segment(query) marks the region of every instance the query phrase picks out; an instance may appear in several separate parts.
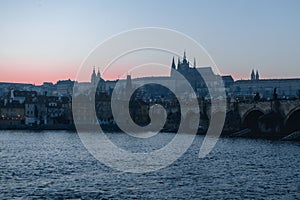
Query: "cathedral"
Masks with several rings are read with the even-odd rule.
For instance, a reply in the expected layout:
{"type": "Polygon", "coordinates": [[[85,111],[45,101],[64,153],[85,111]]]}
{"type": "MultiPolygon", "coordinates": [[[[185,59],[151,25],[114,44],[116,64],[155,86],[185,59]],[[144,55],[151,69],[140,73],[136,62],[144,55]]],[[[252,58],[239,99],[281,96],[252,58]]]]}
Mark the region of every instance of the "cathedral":
{"type": "Polygon", "coordinates": [[[251,80],[259,80],[259,74],[257,69],[256,71],[256,75],[253,68],[251,75],[250,79],[251,77],[251,80]]]}
{"type": "MultiPolygon", "coordinates": [[[[173,70],[177,70],[179,72],[183,75],[186,76],[186,75],[190,75],[195,74],[195,72],[197,73],[195,69],[196,67],[196,61],[194,58],[194,64],[192,68],[190,66],[189,60],[188,62],[186,55],[186,53],[184,50],[184,54],[182,62],[179,57],[178,59],[177,66],[178,67],[176,67],[174,59],[174,58],[173,56],[172,64],[172,68],[173,70]]],[[[171,75],[172,77],[172,73],[171,71],[171,75]]]]}
{"type": "Polygon", "coordinates": [[[97,86],[97,91],[105,91],[105,83],[104,79],[102,79],[99,68],[97,73],[96,75],[95,67],[94,65],[93,71],[91,77],[91,81],[92,87],[96,88],[97,86]]]}
{"type": "MultiPolygon", "coordinates": [[[[171,71],[169,76],[163,77],[143,77],[134,79],[135,82],[144,81],[142,80],[151,78],[154,82],[156,78],[159,84],[160,81],[165,81],[173,85],[178,92],[186,93],[190,93],[192,91],[186,91],[186,87],[182,87],[185,81],[188,81],[194,91],[198,97],[205,97],[209,96],[208,87],[212,90],[217,90],[224,87],[229,88],[231,84],[232,86],[233,80],[231,76],[222,76],[214,74],[214,73],[211,67],[200,67],[196,65],[196,60],[194,57],[193,65],[188,61],[187,56],[185,50],[182,59],[178,58],[178,60],[175,64],[175,58],[173,57],[171,64],[171,71]],[[186,80],[182,79],[178,74],[181,74],[186,80]]],[[[96,73],[95,66],[91,76],[91,84],[93,88],[97,88],[96,91],[100,93],[105,92],[110,92],[114,89],[115,85],[118,80],[110,81],[106,81],[101,77],[100,70],[96,73]]],[[[134,86],[131,83],[131,77],[127,76],[126,82],[130,89],[134,86]]],[[[124,79],[119,81],[125,81],[124,79]]]]}
{"type": "Polygon", "coordinates": [[[171,66],[172,67],[171,74],[171,78],[173,77],[174,79],[176,71],[175,70],[184,76],[189,82],[194,90],[199,93],[200,96],[206,96],[208,93],[207,86],[203,78],[205,76],[206,80],[215,81],[216,76],[215,75],[212,70],[211,67],[205,67],[197,68],[196,61],[195,57],[194,60],[193,66],[190,65],[190,63],[187,58],[185,50],[184,53],[182,61],[178,57],[177,67],[175,63],[174,56],[173,58],[171,66]]]}

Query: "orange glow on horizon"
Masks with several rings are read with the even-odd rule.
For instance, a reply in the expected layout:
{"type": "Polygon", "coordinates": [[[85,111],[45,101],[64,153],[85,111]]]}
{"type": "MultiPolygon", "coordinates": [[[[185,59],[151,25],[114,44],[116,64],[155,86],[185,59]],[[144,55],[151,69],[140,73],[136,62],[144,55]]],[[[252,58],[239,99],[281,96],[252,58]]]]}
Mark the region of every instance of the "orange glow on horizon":
{"type": "Polygon", "coordinates": [[[59,80],[65,80],[69,79],[74,80],[76,76],[76,71],[78,67],[75,63],[64,63],[46,62],[42,62],[20,61],[13,62],[2,62],[0,65],[1,70],[0,77],[0,82],[26,83],[31,84],[41,85],[45,82],[50,82],[55,83],[59,80]]]}
{"type": "MultiPolygon", "coordinates": [[[[77,73],[80,68],[80,63],[72,62],[68,62],[42,61],[40,60],[35,62],[31,60],[19,60],[17,61],[12,61],[6,62],[2,61],[0,64],[1,71],[0,76],[0,82],[25,83],[39,85],[41,85],[45,82],[50,82],[55,83],[60,80],[76,80],[77,73]]],[[[134,78],[141,77],[136,73],[126,72],[130,68],[128,64],[126,65],[114,66],[110,68],[105,71],[101,71],[101,77],[105,80],[111,80],[124,79],[128,73],[134,78]]],[[[231,72],[223,73],[221,71],[221,75],[231,75],[234,80],[250,80],[250,72],[247,71],[242,74],[235,72],[229,73],[231,72]]],[[[93,66],[86,69],[86,73],[83,79],[77,80],[80,82],[89,82],[93,70],[93,66]]],[[[164,70],[163,72],[149,72],[149,76],[168,76],[169,72],[164,70]]],[[[261,79],[282,79],[282,77],[272,75],[268,75],[260,74],[261,79]]],[[[97,63],[95,65],[97,74],[98,68],[97,63]]],[[[295,77],[283,77],[285,78],[297,78],[295,77]]]]}

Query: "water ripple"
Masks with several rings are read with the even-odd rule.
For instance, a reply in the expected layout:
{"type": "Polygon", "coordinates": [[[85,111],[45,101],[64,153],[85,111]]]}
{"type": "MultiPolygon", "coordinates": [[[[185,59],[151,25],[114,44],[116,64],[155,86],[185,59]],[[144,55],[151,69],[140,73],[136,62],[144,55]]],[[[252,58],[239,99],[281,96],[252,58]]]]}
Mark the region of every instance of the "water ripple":
{"type": "MultiPolygon", "coordinates": [[[[197,199],[267,199],[293,199],[300,198],[300,143],[259,140],[221,138],[214,150],[206,158],[198,159],[198,153],[203,137],[198,135],[193,144],[187,152],[170,166],[159,171],[143,174],[122,173],[109,168],[93,158],[84,147],[76,134],[65,132],[17,132],[1,131],[0,136],[0,155],[1,159],[0,170],[0,199],[22,198],[27,199],[60,199],[64,198],[73,199],[197,199]]],[[[172,138],[173,134],[160,134],[158,140],[149,140],[150,144],[144,146],[143,143],[137,144],[135,140],[122,140],[123,134],[109,134],[110,138],[117,144],[132,151],[151,150],[164,144],[172,138]]]]}

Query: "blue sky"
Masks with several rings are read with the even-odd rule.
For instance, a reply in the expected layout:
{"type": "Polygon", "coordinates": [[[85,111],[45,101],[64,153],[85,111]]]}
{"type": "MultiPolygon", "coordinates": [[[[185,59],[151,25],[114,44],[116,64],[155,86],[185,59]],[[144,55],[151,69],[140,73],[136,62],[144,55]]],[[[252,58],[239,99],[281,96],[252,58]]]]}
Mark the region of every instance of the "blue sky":
{"type": "Polygon", "coordinates": [[[205,47],[212,57],[223,74],[232,74],[235,79],[249,78],[252,68],[258,69],[262,78],[277,77],[300,77],[299,59],[300,47],[300,1],[294,0],[281,1],[261,0],[214,0],[210,1],[192,0],[150,0],[139,0],[82,1],[28,0],[21,1],[3,0],[0,3],[0,64],[1,70],[0,81],[6,81],[40,83],[44,81],[55,81],[59,79],[74,78],[77,70],[82,61],[94,47],[112,35],[134,28],[154,26],[173,29],[189,35],[205,47]]]}

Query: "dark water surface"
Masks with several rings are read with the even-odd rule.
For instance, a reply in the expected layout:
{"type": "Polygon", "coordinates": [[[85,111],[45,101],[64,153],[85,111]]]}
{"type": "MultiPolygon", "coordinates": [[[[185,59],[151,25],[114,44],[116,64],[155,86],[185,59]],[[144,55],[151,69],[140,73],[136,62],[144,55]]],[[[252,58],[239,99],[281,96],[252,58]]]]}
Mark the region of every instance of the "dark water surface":
{"type": "MultiPolygon", "coordinates": [[[[197,136],[192,146],[181,158],[168,167],[154,172],[143,174],[124,173],[105,166],[91,156],[82,144],[76,133],[60,132],[24,132],[0,131],[0,199],[20,198],[25,199],[39,199],[43,198],[54,199],[70,198],[75,199],[192,199],[300,199],[300,143],[262,140],[221,138],[212,152],[203,159],[198,159],[198,153],[204,136],[197,136]]],[[[130,147],[133,152],[145,147],[144,143],[139,143],[135,140],[130,140],[123,134],[109,134],[109,137],[122,147],[130,147]]],[[[175,135],[165,133],[157,135],[155,140],[150,140],[150,146],[163,146],[175,135]]]]}

